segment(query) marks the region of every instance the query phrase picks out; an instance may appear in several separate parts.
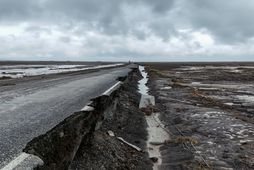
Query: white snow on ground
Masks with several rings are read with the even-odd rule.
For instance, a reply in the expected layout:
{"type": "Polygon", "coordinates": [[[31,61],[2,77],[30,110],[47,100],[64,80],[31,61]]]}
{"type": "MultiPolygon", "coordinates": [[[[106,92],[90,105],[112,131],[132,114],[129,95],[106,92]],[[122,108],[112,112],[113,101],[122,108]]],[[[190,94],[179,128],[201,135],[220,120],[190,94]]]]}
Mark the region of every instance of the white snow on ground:
{"type": "Polygon", "coordinates": [[[225,105],[232,106],[234,105],[234,103],[228,102],[229,103],[224,103],[225,105]]]}
{"type": "Polygon", "coordinates": [[[244,101],[250,103],[254,103],[254,96],[248,95],[238,95],[236,96],[239,100],[244,101]]]}
{"type": "Polygon", "coordinates": [[[42,75],[60,73],[76,71],[87,70],[96,69],[105,68],[123,65],[123,63],[119,63],[117,64],[111,64],[94,66],[82,65],[10,65],[0,66],[0,78],[6,77],[11,78],[21,78],[27,76],[31,76],[42,75]]]}

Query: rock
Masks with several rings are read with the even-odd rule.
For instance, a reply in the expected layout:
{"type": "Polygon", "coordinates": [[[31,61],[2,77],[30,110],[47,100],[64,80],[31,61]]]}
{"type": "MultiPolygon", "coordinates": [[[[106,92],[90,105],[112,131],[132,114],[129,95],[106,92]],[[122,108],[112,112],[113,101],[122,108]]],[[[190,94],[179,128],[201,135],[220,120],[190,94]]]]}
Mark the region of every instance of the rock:
{"type": "Polygon", "coordinates": [[[64,137],[64,132],[60,132],[59,135],[61,138],[64,137]]]}
{"type": "Polygon", "coordinates": [[[115,135],[113,131],[110,130],[107,132],[109,136],[114,137],[115,135]]]}

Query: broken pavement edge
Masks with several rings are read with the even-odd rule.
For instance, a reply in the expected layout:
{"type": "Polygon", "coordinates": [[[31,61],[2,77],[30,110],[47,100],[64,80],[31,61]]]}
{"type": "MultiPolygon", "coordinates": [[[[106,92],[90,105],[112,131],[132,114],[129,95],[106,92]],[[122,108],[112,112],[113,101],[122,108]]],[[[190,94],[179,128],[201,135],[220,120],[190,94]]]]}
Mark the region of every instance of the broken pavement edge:
{"type": "MultiPolygon", "coordinates": [[[[35,138],[29,142],[23,150],[25,152],[37,156],[43,160],[44,164],[43,166],[37,167],[37,169],[68,169],[69,166],[74,158],[75,155],[78,150],[81,143],[91,143],[93,137],[93,133],[99,128],[102,122],[107,114],[104,113],[110,109],[114,109],[115,99],[120,90],[122,86],[118,85],[112,90],[110,90],[110,93],[99,96],[91,100],[91,103],[88,104],[89,108],[94,108],[92,109],[83,109],[73,114],[65,119],[48,132],[35,138]]],[[[138,72],[138,68],[136,64],[135,67],[131,67],[131,71],[126,75],[129,76],[133,72],[138,72]]],[[[129,80],[125,77],[121,77],[117,79],[124,83],[129,80]]]]}

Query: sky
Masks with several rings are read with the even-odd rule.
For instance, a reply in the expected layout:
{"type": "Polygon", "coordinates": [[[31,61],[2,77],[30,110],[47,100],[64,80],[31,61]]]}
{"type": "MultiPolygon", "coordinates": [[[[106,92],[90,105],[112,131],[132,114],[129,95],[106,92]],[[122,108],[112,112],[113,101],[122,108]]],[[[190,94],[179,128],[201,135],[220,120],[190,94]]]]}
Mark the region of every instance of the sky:
{"type": "Polygon", "coordinates": [[[254,61],[254,0],[0,0],[0,60],[43,60],[108,61],[222,61],[254,61]]]}

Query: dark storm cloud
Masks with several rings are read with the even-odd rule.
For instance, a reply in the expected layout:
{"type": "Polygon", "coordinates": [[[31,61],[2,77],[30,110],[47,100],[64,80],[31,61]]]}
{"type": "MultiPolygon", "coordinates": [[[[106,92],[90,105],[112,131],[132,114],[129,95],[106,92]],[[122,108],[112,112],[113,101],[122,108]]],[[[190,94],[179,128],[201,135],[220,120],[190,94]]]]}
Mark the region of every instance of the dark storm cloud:
{"type": "MultiPolygon", "coordinates": [[[[139,2],[144,4],[152,8],[152,10],[158,13],[162,13],[167,11],[171,9],[173,7],[175,0],[135,0],[137,1],[133,0],[133,2],[139,2]]],[[[127,3],[130,1],[126,0],[127,3]]]]}
{"type": "Polygon", "coordinates": [[[250,38],[254,36],[254,22],[253,18],[254,10],[254,1],[250,0],[233,0],[229,1],[217,0],[195,0],[187,1],[184,3],[185,15],[189,20],[194,27],[199,28],[206,28],[220,40],[226,43],[243,42],[250,38]]]}
{"type": "Polygon", "coordinates": [[[41,11],[40,4],[38,1],[32,0],[0,0],[0,20],[8,22],[8,21],[25,20],[30,19],[28,18],[34,17],[34,15],[40,11],[41,11]]]}
{"type": "MultiPolygon", "coordinates": [[[[156,18],[160,18],[160,15],[165,15],[165,12],[169,10],[173,7],[174,1],[172,0],[156,0],[158,1],[150,0],[37,0],[39,1],[31,0],[0,0],[0,19],[7,22],[12,21],[29,22],[30,20],[34,20],[38,21],[42,20],[43,22],[54,23],[62,26],[68,24],[71,28],[78,23],[82,23],[86,26],[92,29],[97,29],[107,34],[126,34],[132,32],[134,35],[137,34],[137,37],[141,37],[146,34],[140,32],[142,31],[132,27],[137,23],[130,23],[126,19],[122,11],[125,6],[129,6],[131,8],[146,7],[152,11],[152,13],[156,13],[156,18]]],[[[156,27],[154,24],[150,28],[158,35],[168,32],[168,28],[160,29],[163,27],[158,25],[163,23],[158,23],[156,27]],[[158,30],[155,28],[159,28],[158,30]]],[[[129,9],[127,15],[132,15],[132,9],[129,9]]],[[[146,18],[145,22],[148,22],[147,25],[149,26],[149,20],[152,18],[146,18]]]]}
{"type": "Polygon", "coordinates": [[[176,55],[213,54],[234,54],[236,51],[239,55],[247,51],[248,55],[254,53],[254,21],[252,17],[254,14],[254,0],[160,0],[0,0],[0,41],[5,42],[5,46],[0,47],[0,57],[4,55],[14,54],[21,55],[19,49],[22,49],[22,55],[34,55],[43,56],[44,54],[50,56],[54,55],[65,56],[87,56],[85,55],[98,56],[151,56],[157,54],[164,56],[176,55]],[[9,36],[16,37],[14,42],[9,36]]]}
{"type": "MultiPolygon", "coordinates": [[[[156,13],[156,17],[160,18],[160,14],[165,16],[165,12],[169,10],[173,7],[173,0],[160,0],[156,1],[152,0],[95,0],[92,1],[88,0],[55,0],[53,1],[47,1],[45,4],[47,10],[52,13],[53,16],[57,16],[58,19],[67,19],[67,21],[84,22],[88,25],[92,26],[96,25],[100,31],[110,35],[115,34],[123,34],[132,33],[139,38],[144,38],[145,33],[140,30],[136,30],[133,26],[138,23],[131,23],[124,17],[132,16],[132,8],[145,7],[149,8],[152,12],[156,13]],[[127,14],[123,14],[124,7],[128,6],[129,10],[127,14]]],[[[168,32],[167,27],[164,28],[164,30],[157,30],[155,26],[154,27],[150,27],[156,34],[160,35],[163,33],[168,32]],[[163,31],[161,33],[157,31],[163,31]]],[[[151,18],[147,18],[140,23],[147,22],[148,27],[151,18]]]]}
{"type": "MultiPolygon", "coordinates": [[[[233,0],[229,1],[213,0],[179,0],[177,4],[175,0],[21,0],[0,0],[0,18],[2,22],[17,21],[24,22],[28,22],[31,20],[42,20],[44,22],[54,23],[63,26],[69,25],[70,30],[80,22],[79,26],[85,26],[91,29],[96,29],[110,35],[117,34],[124,34],[131,33],[139,38],[144,39],[146,35],[142,30],[133,27],[134,25],[142,22],[156,35],[164,39],[176,34],[175,28],[174,24],[188,21],[190,27],[197,29],[205,28],[210,32],[218,39],[227,43],[241,42],[246,40],[250,37],[254,37],[254,21],[252,17],[254,13],[254,1],[250,0],[233,0]],[[146,16],[152,18],[142,18],[144,21],[137,20],[135,24],[130,22],[125,18],[132,15],[132,8],[138,8],[140,7],[147,7],[151,12],[146,16]],[[175,8],[179,8],[181,12],[178,18],[171,18],[169,21],[170,14],[166,13],[175,8]],[[125,6],[129,6],[129,10],[127,14],[123,14],[123,10],[125,6]]],[[[134,17],[139,18],[139,16],[134,17]]]]}

